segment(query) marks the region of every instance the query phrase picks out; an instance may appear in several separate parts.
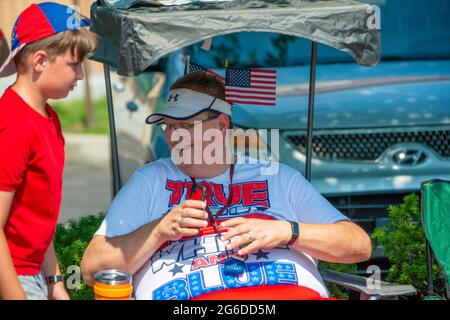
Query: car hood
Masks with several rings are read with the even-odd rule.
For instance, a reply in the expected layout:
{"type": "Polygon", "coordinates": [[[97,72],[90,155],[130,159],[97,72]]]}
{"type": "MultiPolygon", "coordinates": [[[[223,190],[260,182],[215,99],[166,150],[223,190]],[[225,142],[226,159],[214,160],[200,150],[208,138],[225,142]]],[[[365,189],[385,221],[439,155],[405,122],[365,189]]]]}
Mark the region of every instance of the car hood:
{"type": "MultiPolygon", "coordinates": [[[[438,125],[450,124],[450,61],[444,60],[436,61],[399,61],[383,62],[375,68],[367,68],[352,64],[318,65],[314,117],[314,129],[361,128],[438,125]]],[[[237,126],[259,128],[300,129],[306,129],[307,120],[309,67],[299,67],[279,68],[277,72],[277,107],[249,106],[235,105],[233,113],[233,121],[237,126]]]]}

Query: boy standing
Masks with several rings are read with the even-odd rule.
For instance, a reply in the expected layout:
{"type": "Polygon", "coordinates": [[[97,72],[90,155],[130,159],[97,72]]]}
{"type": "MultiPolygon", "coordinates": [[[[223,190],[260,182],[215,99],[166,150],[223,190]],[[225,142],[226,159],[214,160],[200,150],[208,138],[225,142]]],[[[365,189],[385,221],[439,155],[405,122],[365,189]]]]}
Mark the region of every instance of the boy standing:
{"type": "Polygon", "coordinates": [[[64,162],[64,142],[57,113],[47,104],[47,99],[62,99],[76,86],[77,81],[84,78],[81,64],[87,54],[93,51],[96,45],[96,36],[84,27],[89,26],[89,21],[85,19],[81,20],[73,9],[66,6],[50,2],[33,4],[19,15],[13,30],[10,56],[0,68],[0,76],[5,77],[17,73],[17,80],[0,98],[0,268],[0,299],[69,299],[55,255],[53,238],[59,212],[62,194],[62,177],[64,162]]]}

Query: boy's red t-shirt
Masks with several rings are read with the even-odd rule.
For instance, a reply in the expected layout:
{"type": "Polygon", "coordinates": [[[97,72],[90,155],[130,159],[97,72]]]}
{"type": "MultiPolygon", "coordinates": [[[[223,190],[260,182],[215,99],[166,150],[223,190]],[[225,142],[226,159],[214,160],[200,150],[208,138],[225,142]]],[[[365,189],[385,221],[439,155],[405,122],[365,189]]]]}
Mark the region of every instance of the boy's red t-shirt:
{"type": "Polygon", "coordinates": [[[64,163],[64,142],[58,117],[54,110],[47,104],[47,110],[49,117],[43,116],[33,109],[12,89],[8,88],[0,99],[0,191],[15,191],[13,202],[4,229],[14,266],[18,275],[34,275],[40,273],[44,256],[53,238],[61,203],[62,193],[62,178],[64,163]]]}

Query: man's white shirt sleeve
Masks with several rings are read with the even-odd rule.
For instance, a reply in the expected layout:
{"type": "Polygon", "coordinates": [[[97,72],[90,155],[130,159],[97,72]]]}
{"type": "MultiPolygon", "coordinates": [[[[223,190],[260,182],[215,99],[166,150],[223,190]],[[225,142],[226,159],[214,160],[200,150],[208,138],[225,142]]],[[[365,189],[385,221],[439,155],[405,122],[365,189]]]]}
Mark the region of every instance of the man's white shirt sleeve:
{"type": "Polygon", "coordinates": [[[152,196],[153,192],[145,175],[140,169],[134,173],[126,185],[122,188],[114,199],[106,216],[100,227],[95,234],[109,237],[113,237],[127,234],[150,222],[149,214],[151,210],[150,200],[152,196]]]}

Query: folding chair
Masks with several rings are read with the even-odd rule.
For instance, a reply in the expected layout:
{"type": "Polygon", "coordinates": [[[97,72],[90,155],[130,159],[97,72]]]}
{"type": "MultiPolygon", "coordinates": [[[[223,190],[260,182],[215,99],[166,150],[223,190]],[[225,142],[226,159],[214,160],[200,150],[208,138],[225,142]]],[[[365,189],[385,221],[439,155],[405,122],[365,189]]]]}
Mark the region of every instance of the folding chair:
{"type": "Polygon", "coordinates": [[[325,282],[333,283],[341,287],[355,291],[360,294],[360,300],[398,300],[399,295],[400,296],[416,295],[417,291],[413,285],[402,285],[381,281],[377,281],[364,277],[356,275],[325,269],[320,269],[319,271],[325,282]]]}
{"type": "Polygon", "coordinates": [[[435,258],[439,265],[445,278],[445,282],[447,299],[450,299],[449,283],[450,273],[450,181],[435,179],[421,182],[421,209],[423,226],[425,231],[427,249],[426,253],[427,269],[427,297],[424,299],[431,299],[438,298],[434,291],[432,277],[432,266],[433,258],[435,258]]]}

